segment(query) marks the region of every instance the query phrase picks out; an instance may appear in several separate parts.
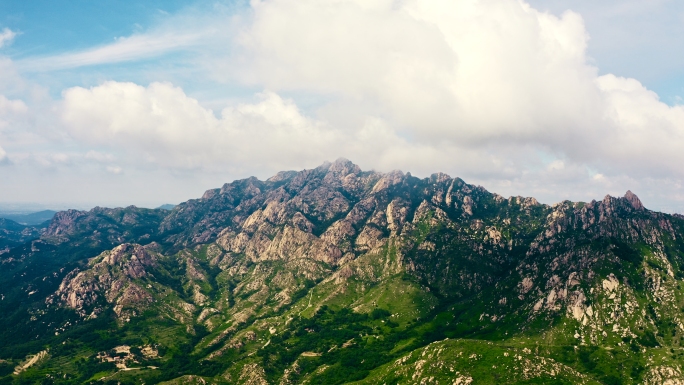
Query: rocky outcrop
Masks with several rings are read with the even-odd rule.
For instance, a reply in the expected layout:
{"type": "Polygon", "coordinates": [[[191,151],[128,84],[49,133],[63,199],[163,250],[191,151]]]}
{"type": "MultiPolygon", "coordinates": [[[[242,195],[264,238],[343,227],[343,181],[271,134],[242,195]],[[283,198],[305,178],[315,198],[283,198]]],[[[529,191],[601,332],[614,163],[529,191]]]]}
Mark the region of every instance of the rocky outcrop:
{"type": "Polygon", "coordinates": [[[152,295],[142,287],[139,280],[148,276],[150,270],[157,266],[157,254],[148,250],[143,246],[132,244],[123,244],[113,249],[105,252],[89,261],[89,267],[84,270],[75,269],[65,277],[54,295],[48,298],[48,303],[56,303],[76,310],[83,316],[90,314],[97,315],[101,309],[96,305],[107,303],[112,305],[116,314],[121,317],[128,313],[125,309],[142,309],[152,302],[152,295]]]}
{"type": "Polygon", "coordinates": [[[624,197],[632,206],[635,210],[644,210],[644,207],[642,203],[638,197],[633,193],[629,190],[628,190],[625,195],[624,197]]]}
{"type": "Polygon", "coordinates": [[[69,234],[73,234],[76,230],[78,221],[88,216],[87,212],[75,210],[68,210],[56,213],[49,225],[45,235],[49,237],[57,237],[69,234]]]}
{"type": "Polygon", "coordinates": [[[342,216],[352,209],[354,201],[360,200],[370,189],[370,185],[382,176],[378,173],[363,173],[358,166],[345,159],[340,159],[332,163],[326,163],[314,169],[297,172],[292,171],[279,173],[266,181],[250,178],[226,184],[221,188],[207,191],[201,199],[188,201],[177,206],[164,220],[160,226],[161,233],[178,246],[185,246],[196,243],[204,243],[218,238],[219,234],[229,229],[238,234],[243,230],[252,233],[264,222],[276,227],[287,223],[303,231],[321,234],[329,227],[333,220],[342,216]]]}
{"type": "Polygon", "coordinates": [[[77,245],[83,245],[92,244],[107,248],[113,247],[122,243],[129,242],[148,243],[157,239],[158,227],[163,218],[168,214],[167,210],[157,209],[153,210],[130,206],[125,208],[116,208],[112,209],[96,207],[89,211],[68,210],[56,213],[41,237],[43,241],[54,244],[59,244],[67,242],[77,245]]]}

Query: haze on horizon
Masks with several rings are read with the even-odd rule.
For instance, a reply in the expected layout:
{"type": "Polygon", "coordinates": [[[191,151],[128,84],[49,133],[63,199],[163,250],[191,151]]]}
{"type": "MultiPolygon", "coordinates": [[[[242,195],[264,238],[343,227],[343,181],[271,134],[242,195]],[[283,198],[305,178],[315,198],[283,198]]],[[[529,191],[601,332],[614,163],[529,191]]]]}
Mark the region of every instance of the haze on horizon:
{"type": "Polygon", "coordinates": [[[427,1],[353,0],[176,1],[110,2],[107,7],[88,1],[6,1],[0,8],[0,205],[32,205],[53,208],[128,205],[151,207],[198,197],[209,188],[252,175],[265,179],[281,170],[312,168],[344,156],[367,170],[389,171],[397,168],[421,177],[440,171],[503,195],[533,196],[542,202],[599,200],[606,194],[621,196],[628,189],[638,194],[648,209],[684,213],[684,3],[672,0],[644,1],[494,0],[427,1]]]}

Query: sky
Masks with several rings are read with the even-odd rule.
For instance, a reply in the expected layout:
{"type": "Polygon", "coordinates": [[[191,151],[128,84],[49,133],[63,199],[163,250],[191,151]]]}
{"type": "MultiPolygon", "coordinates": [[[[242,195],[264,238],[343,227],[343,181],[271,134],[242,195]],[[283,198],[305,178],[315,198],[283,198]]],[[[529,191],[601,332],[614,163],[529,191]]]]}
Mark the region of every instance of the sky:
{"type": "Polygon", "coordinates": [[[543,203],[600,200],[607,194],[620,197],[628,189],[639,195],[648,209],[684,213],[684,22],[684,2],[673,0],[632,1],[546,0],[341,0],[166,1],[12,0],[0,2],[0,206],[50,208],[136,205],[146,207],[185,201],[232,180],[255,176],[263,180],[281,170],[302,170],[343,156],[367,170],[388,171],[399,169],[421,177],[442,171],[502,195],[534,196],[543,203]]]}

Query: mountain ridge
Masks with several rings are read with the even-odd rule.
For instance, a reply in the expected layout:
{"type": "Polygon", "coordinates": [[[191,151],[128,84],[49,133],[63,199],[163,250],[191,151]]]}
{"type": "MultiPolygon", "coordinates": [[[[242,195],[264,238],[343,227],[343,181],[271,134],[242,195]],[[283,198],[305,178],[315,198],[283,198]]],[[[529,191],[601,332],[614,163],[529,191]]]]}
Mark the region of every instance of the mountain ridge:
{"type": "Polygon", "coordinates": [[[3,379],[30,380],[63,361],[63,383],[96,382],[98,371],[119,382],[206,381],[220,383],[382,383],[528,383],[532,381],[564,383],[658,383],[683,381],[680,349],[684,332],[682,280],[684,257],[684,217],[649,211],[630,190],[622,197],[605,196],[601,201],[541,204],[533,198],[501,196],[439,172],[421,180],[408,173],[364,171],[344,158],[309,170],[281,172],[263,182],[253,177],[224,184],[167,211],[132,207],[59,212],[41,236],[0,255],[0,306],[5,310],[3,338],[11,342],[0,355],[18,364],[20,359],[50,347],[52,354],[37,367],[3,379]],[[112,349],[127,345],[129,353],[106,353],[112,349]],[[33,342],[20,342],[21,336],[36,336],[33,342]],[[155,358],[140,352],[155,348],[155,358]]]}

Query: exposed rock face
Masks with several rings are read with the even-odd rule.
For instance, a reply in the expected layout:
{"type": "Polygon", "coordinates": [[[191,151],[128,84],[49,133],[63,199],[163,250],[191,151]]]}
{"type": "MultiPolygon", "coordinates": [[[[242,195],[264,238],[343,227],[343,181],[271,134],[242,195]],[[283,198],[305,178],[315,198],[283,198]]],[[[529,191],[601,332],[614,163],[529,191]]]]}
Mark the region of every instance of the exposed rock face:
{"type": "Polygon", "coordinates": [[[68,210],[56,213],[41,238],[46,242],[59,244],[65,242],[85,244],[95,244],[110,247],[126,242],[150,242],[158,232],[159,223],[168,214],[168,210],[155,210],[139,208],[132,206],[124,208],[116,208],[112,209],[97,207],[89,211],[68,210]]]}
{"type": "Polygon", "coordinates": [[[86,212],[75,210],[69,210],[56,213],[47,230],[46,235],[49,236],[61,236],[59,235],[74,233],[76,229],[76,224],[80,218],[81,219],[87,216],[86,212]]]}
{"type": "Polygon", "coordinates": [[[319,235],[325,231],[333,221],[351,210],[354,203],[370,190],[369,184],[374,183],[382,176],[377,173],[363,173],[357,166],[346,160],[341,159],[333,163],[327,163],[315,169],[298,172],[283,172],[264,182],[251,178],[226,184],[220,189],[210,190],[205,193],[202,199],[189,201],[180,205],[162,222],[160,229],[162,234],[178,233],[178,235],[169,235],[170,240],[180,245],[206,242],[217,238],[220,232],[228,228],[237,234],[243,233],[250,238],[268,235],[273,236],[279,226],[287,224],[302,231],[319,235]]]}
{"type": "Polygon", "coordinates": [[[645,208],[644,207],[639,198],[633,193],[629,190],[628,190],[624,196],[626,200],[630,203],[635,210],[642,210],[645,208]]]}
{"type": "MultiPolygon", "coordinates": [[[[528,266],[535,266],[534,258],[575,247],[555,242],[557,238],[580,230],[587,240],[602,238],[643,239],[649,244],[664,234],[675,236],[668,217],[645,210],[638,197],[629,190],[623,198],[605,197],[602,201],[583,204],[562,202],[551,207],[539,204],[534,198],[512,197],[507,199],[441,173],[422,180],[396,170],[389,173],[365,172],[348,160],[340,159],[311,170],[282,172],[266,181],[250,178],[226,184],[219,189],[208,190],[201,199],[179,204],[160,222],[158,236],[165,242],[173,243],[176,248],[215,241],[226,254],[222,261],[237,261],[243,256],[253,263],[272,261],[303,261],[322,262],[331,266],[345,264],[364,254],[392,245],[394,256],[383,274],[405,270],[428,283],[445,296],[457,298],[472,295],[497,282],[519,255],[523,258],[514,270],[521,275],[515,289],[521,299],[526,299],[533,287],[545,287],[544,300],[534,300],[535,310],[568,308],[577,309],[579,294],[561,285],[563,279],[569,282],[580,278],[557,278],[555,283],[541,285],[538,272],[524,273],[528,266]],[[625,216],[634,216],[634,220],[624,221],[625,216]]],[[[48,229],[49,237],[74,232],[75,225],[95,221],[85,213],[70,211],[57,215],[48,229]]],[[[576,263],[574,254],[561,261],[549,261],[554,268],[542,278],[549,280],[563,263],[571,271],[579,272],[586,262],[576,263]]],[[[138,223],[140,214],[136,210],[118,215],[120,223],[138,223]]],[[[194,296],[195,305],[204,303],[203,294],[194,296]]],[[[347,270],[341,277],[355,275],[355,269],[347,270]]],[[[136,270],[131,266],[131,277],[138,278],[136,270]]],[[[188,263],[188,274],[193,275],[194,267],[188,263]]],[[[303,274],[311,277],[317,274],[309,271],[303,274]]],[[[93,213],[104,213],[103,209],[94,209],[93,213]]]]}
{"type": "Polygon", "coordinates": [[[101,301],[114,305],[114,310],[117,315],[122,316],[126,308],[144,307],[152,301],[152,296],[135,282],[148,274],[147,269],[154,268],[157,264],[157,258],[156,253],[150,252],[140,245],[123,244],[94,258],[89,263],[89,268],[83,271],[75,270],[67,274],[53,297],[49,298],[50,302],[56,300],[60,303],[77,311],[83,315],[88,311],[94,311],[97,315],[98,309],[91,309],[101,301]]]}
{"type": "Polygon", "coordinates": [[[338,266],[341,260],[348,261],[373,250],[378,250],[392,240],[398,241],[396,268],[406,264],[414,273],[431,281],[441,281],[440,288],[455,295],[464,295],[481,289],[483,285],[493,282],[491,268],[495,270],[506,260],[504,238],[495,226],[484,229],[482,219],[477,219],[464,228],[460,222],[467,221],[480,210],[502,204],[512,206],[529,217],[534,209],[546,210],[532,198],[517,198],[507,201],[479,187],[469,185],[440,172],[422,180],[396,170],[386,174],[361,171],[359,167],[343,158],[311,170],[281,173],[264,182],[251,178],[227,184],[221,188],[207,191],[202,199],[189,201],[176,207],[160,226],[160,231],[179,247],[214,240],[229,254],[246,256],[253,262],[279,260],[314,260],[338,266]],[[447,238],[472,251],[483,264],[481,268],[463,271],[458,277],[448,272],[463,264],[443,257],[453,252],[448,249],[435,250],[427,245],[443,241],[447,238]],[[433,226],[443,226],[450,233],[441,235],[444,239],[432,239],[420,246],[410,240],[424,221],[433,226]],[[467,240],[481,231],[486,231],[490,246],[485,249],[477,242],[467,240]],[[438,264],[439,269],[423,268],[434,263],[438,264]]]}
{"type": "Polygon", "coordinates": [[[265,378],[265,372],[263,368],[256,364],[249,364],[244,366],[237,383],[245,385],[269,385],[265,378]]]}

